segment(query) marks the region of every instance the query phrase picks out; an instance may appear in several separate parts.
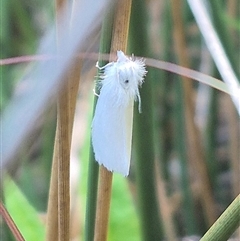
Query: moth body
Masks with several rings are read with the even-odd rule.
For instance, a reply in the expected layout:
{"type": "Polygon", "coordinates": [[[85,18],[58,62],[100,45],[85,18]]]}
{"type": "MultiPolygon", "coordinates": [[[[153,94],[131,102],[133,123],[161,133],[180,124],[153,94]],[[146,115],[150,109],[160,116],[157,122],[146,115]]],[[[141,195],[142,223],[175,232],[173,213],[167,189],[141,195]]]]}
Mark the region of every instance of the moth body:
{"type": "Polygon", "coordinates": [[[92,143],[96,161],[105,167],[110,171],[121,173],[123,176],[127,176],[129,173],[131,153],[133,117],[133,112],[134,100],[139,100],[139,107],[140,105],[140,100],[139,87],[143,83],[143,79],[146,74],[145,66],[143,60],[135,60],[124,55],[123,51],[118,51],[117,56],[118,58],[116,62],[112,62],[102,67],[96,65],[99,69],[104,71],[101,77],[101,85],[102,85],[96,107],[92,125],[92,143]]]}

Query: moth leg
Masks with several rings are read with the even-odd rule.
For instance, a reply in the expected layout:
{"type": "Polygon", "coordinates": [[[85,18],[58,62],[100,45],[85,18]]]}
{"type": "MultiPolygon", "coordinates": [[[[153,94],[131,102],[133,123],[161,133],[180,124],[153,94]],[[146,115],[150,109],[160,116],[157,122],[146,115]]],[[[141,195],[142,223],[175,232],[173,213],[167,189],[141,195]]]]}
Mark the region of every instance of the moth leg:
{"type": "Polygon", "coordinates": [[[109,66],[110,66],[114,64],[115,63],[111,62],[101,67],[99,65],[99,61],[96,62],[96,67],[100,70],[102,70],[109,66]]]}
{"type": "Polygon", "coordinates": [[[95,96],[99,97],[99,94],[96,93],[95,89],[93,89],[93,92],[95,96]]]}

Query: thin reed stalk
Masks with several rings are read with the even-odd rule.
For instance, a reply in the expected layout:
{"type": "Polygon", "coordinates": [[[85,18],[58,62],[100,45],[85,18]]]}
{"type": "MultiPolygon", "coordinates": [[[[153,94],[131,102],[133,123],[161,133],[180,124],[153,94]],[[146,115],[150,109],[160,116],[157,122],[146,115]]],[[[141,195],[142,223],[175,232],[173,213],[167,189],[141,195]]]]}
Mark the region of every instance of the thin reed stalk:
{"type": "MultiPolygon", "coordinates": [[[[168,181],[170,178],[168,166],[170,151],[167,145],[170,140],[170,135],[168,130],[171,117],[170,114],[169,105],[168,107],[170,89],[168,73],[162,70],[157,72],[155,71],[156,75],[155,78],[159,80],[158,83],[155,83],[156,87],[155,90],[157,97],[158,107],[159,109],[157,114],[154,114],[158,120],[159,124],[157,128],[158,135],[157,146],[156,150],[160,151],[159,152],[159,159],[160,163],[159,164],[161,175],[164,181],[168,181]]],[[[169,54],[171,39],[171,31],[172,27],[170,21],[170,12],[167,4],[164,4],[164,9],[163,7],[162,13],[161,20],[164,21],[161,31],[161,38],[160,43],[165,46],[162,50],[162,54],[161,59],[164,59],[165,61],[169,60],[169,54]]]]}
{"type": "MultiPolygon", "coordinates": [[[[99,182],[98,190],[97,207],[96,213],[95,232],[94,241],[103,241],[107,239],[108,222],[109,216],[110,205],[112,184],[112,172],[108,171],[105,167],[101,166],[100,165],[99,182]]],[[[111,49],[110,61],[114,60],[116,55],[115,55],[117,50],[121,50],[125,52],[127,48],[127,44],[129,27],[131,7],[131,0],[120,0],[117,4],[116,11],[116,15],[113,30],[112,46],[111,49]]]]}
{"type": "Polygon", "coordinates": [[[166,238],[166,240],[171,241],[177,241],[177,236],[175,228],[173,219],[174,213],[173,214],[172,204],[169,197],[168,197],[166,188],[166,184],[163,179],[162,176],[159,165],[157,165],[156,172],[157,179],[156,177],[157,184],[158,196],[160,213],[162,217],[163,224],[166,238]]]}
{"type": "Polygon", "coordinates": [[[107,240],[108,226],[110,207],[111,196],[112,186],[112,172],[109,172],[105,167],[101,166],[100,168],[99,179],[99,184],[98,189],[99,187],[97,198],[96,221],[95,219],[94,241],[103,241],[107,240]]]}
{"type": "MultiPolygon", "coordinates": [[[[54,241],[58,240],[58,143],[59,142],[55,141],[53,156],[52,166],[51,173],[50,186],[48,200],[47,218],[46,223],[46,241],[54,241]]],[[[56,140],[57,136],[59,135],[58,132],[58,126],[56,129],[55,140],[56,140]]]]}
{"type": "Polygon", "coordinates": [[[184,110],[183,87],[183,83],[179,80],[175,83],[175,87],[176,101],[174,114],[175,124],[175,135],[176,151],[177,151],[181,167],[181,174],[180,185],[182,193],[182,203],[181,203],[183,211],[182,212],[184,226],[186,231],[186,235],[191,235],[197,233],[197,228],[195,220],[196,214],[195,216],[194,203],[193,194],[191,189],[190,180],[189,167],[187,147],[186,128],[186,120],[184,117],[184,110]]]}
{"type": "MultiPolygon", "coordinates": [[[[135,146],[135,166],[137,185],[137,200],[142,236],[142,240],[147,241],[163,240],[163,232],[159,214],[159,209],[157,197],[157,192],[155,170],[154,130],[153,113],[153,82],[151,69],[149,69],[142,88],[140,89],[142,113],[134,115],[134,123],[135,125],[133,138],[135,146]]],[[[129,48],[131,52],[139,56],[147,56],[149,51],[149,44],[147,36],[147,6],[145,1],[134,0],[132,8],[131,24],[129,48]]]]}
{"type": "MultiPolygon", "coordinates": [[[[90,145],[89,163],[88,168],[88,175],[87,198],[86,210],[85,225],[85,232],[84,241],[93,241],[94,239],[95,222],[96,216],[97,194],[98,188],[99,166],[95,159],[92,145],[90,145]]],[[[112,10],[107,13],[103,21],[101,32],[100,44],[99,63],[100,66],[104,66],[107,62],[102,60],[102,54],[110,53],[112,34],[114,11],[112,10]]],[[[95,109],[96,103],[98,97],[94,96],[94,105],[93,109],[95,109]]],[[[96,87],[94,92],[98,93],[99,89],[96,87]]]]}
{"type": "MultiPolygon", "coordinates": [[[[240,168],[239,163],[239,151],[240,147],[239,128],[239,120],[238,115],[235,110],[231,100],[228,96],[227,98],[227,105],[228,107],[226,109],[228,113],[227,115],[228,119],[229,132],[230,140],[229,146],[231,162],[232,170],[232,178],[233,192],[233,196],[239,195],[240,191],[240,177],[239,172],[240,168]]],[[[227,2],[228,13],[231,18],[236,19],[237,19],[238,16],[239,4],[238,0],[232,0],[227,2]]],[[[240,33],[233,29],[232,30],[230,25],[230,29],[231,39],[235,40],[237,41],[232,43],[237,43],[239,40],[240,33]]],[[[240,227],[238,232],[239,238],[240,236],[240,227]]]]}
{"type": "Polygon", "coordinates": [[[236,110],[233,105],[231,100],[227,95],[226,97],[226,108],[228,121],[229,137],[229,150],[231,167],[231,171],[232,175],[231,174],[232,191],[232,195],[235,196],[239,194],[240,192],[240,177],[239,173],[240,169],[239,157],[240,141],[239,135],[240,133],[239,128],[240,124],[238,116],[236,110]]]}
{"type": "MultiPolygon", "coordinates": [[[[198,179],[201,184],[202,193],[201,198],[202,203],[205,211],[206,220],[209,226],[215,221],[216,217],[216,213],[214,200],[212,192],[209,178],[204,157],[204,154],[201,140],[198,129],[194,121],[194,110],[193,99],[194,101],[192,82],[187,77],[182,77],[183,81],[184,96],[183,94],[185,110],[184,113],[185,117],[186,127],[187,140],[189,153],[189,160],[191,161],[191,165],[197,175],[198,179]]],[[[189,58],[187,52],[185,29],[183,21],[183,17],[181,14],[181,10],[183,5],[183,1],[177,1],[171,0],[172,12],[174,24],[174,38],[175,48],[180,65],[187,67],[189,68],[190,64],[189,58]]]]}
{"type": "Polygon", "coordinates": [[[240,78],[239,63],[239,56],[235,55],[234,43],[231,34],[229,27],[226,24],[226,22],[224,18],[224,3],[220,1],[209,1],[210,10],[210,14],[212,18],[213,22],[215,26],[215,29],[220,39],[221,43],[222,44],[233,69],[238,78],[240,78]]]}
{"type": "Polygon", "coordinates": [[[216,159],[216,148],[215,150],[216,142],[216,125],[218,117],[217,115],[219,107],[219,102],[218,104],[219,98],[219,93],[218,91],[213,89],[210,94],[209,106],[209,110],[208,111],[209,115],[207,117],[207,122],[205,134],[205,139],[206,160],[208,168],[209,173],[209,177],[211,184],[211,185],[214,189],[216,187],[218,174],[219,172],[218,163],[216,159]]]}
{"type": "Polygon", "coordinates": [[[211,227],[206,233],[200,240],[201,241],[210,241],[208,240],[224,241],[228,240],[228,239],[239,226],[240,224],[240,196],[239,194],[223,213],[211,227]]]}
{"type": "Polygon", "coordinates": [[[70,239],[70,189],[70,158],[71,140],[75,109],[80,78],[81,62],[80,60],[76,59],[74,63],[70,67],[67,73],[67,78],[65,87],[64,91],[60,97],[58,104],[58,121],[61,121],[60,127],[57,129],[60,131],[60,135],[58,137],[59,146],[58,171],[58,198],[59,202],[58,206],[59,218],[58,216],[59,230],[59,241],[64,241],[70,239]]]}
{"type": "MultiPolygon", "coordinates": [[[[58,96],[57,113],[57,123],[53,158],[50,186],[48,207],[46,241],[54,240],[64,241],[70,239],[70,155],[71,139],[74,116],[75,109],[80,75],[81,64],[80,60],[76,60],[71,66],[64,77],[66,80],[58,96]]],[[[56,1],[56,16],[57,30],[59,24],[60,14],[65,1],[56,1]]],[[[57,41],[61,41],[59,38],[57,41]]]]}
{"type": "Polygon", "coordinates": [[[69,115],[69,87],[67,83],[65,91],[59,96],[58,103],[58,124],[57,126],[59,135],[57,140],[58,144],[58,227],[59,225],[58,234],[58,241],[64,241],[69,240],[70,236],[70,230],[69,232],[70,222],[70,150],[69,115]]]}
{"type": "MultiPolygon", "coordinates": [[[[56,131],[54,145],[51,174],[50,183],[48,202],[47,214],[46,229],[46,241],[52,241],[50,240],[57,241],[58,239],[58,232],[59,228],[58,221],[58,206],[59,202],[58,197],[58,177],[59,165],[58,161],[59,157],[59,143],[58,141],[60,133],[59,132],[59,121],[57,121],[56,131]]],[[[60,13],[62,10],[65,0],[55,0],[55,13],[56,29],[58,30],[60,22],[60,13]]]]}

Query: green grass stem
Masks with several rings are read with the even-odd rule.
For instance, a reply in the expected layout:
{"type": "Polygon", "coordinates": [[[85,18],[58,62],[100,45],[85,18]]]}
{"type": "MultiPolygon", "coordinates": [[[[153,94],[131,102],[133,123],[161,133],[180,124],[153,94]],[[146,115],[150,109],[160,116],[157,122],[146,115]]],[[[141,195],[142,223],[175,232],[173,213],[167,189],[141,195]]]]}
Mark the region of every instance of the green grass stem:
{"type": "Polygon", "coordinates": [[[201,241],[226,241],[234,232],[239,226],[240,224],[240,195],[238,195],[235,199],[217,220],[206,233],[200,240],[201,241]]]}
{"type": "MultiPolygon", "coordinates": [[[[164,239],[160,220],[156,193],[155,166],[154,162],[155,156],[154,148],[153,101],[153,83],[152,78],[149,68],[148,73],[140,93],[142,100],[142,114],[136,113],[134,117],[134,135],[133,139],[135,144],[136,162],[137,191],[140,222],[142,233],[142,240],[147,241],[155,241],[164,239]]],[[[147,36],[147,14],[146,9],[147,7],[144,1],[133,0],[131,20],[130,31],[130,51],[136,55],[141,56],[146,56],[149,50],[148,45],[150,47],[147,36]]]]}
{"type": "MultiPolygon", "coordinates": [[[[85,228],[85,233],[84,240],[87,241],[93,241],[94,239],[95,219],[96,213],[98,182],[99,166],[95,159],[93,151],[92,144],[90,144],[89,166],[88,167],[88,176],[87,199],[86,205],[85,228]]],[[[101,33],[100,48],[100,53],[109,53],[111,45],[112,28],[113,18],[113,12],[109,12],[106,16],[103,22],[101,33]]],[[[101,56],[99,60],[100,61],[99,65],[101,66],[105,64],[105,62],[101,61],[101,56]]],[[[95,108],[97,100],[97,99],[95,96],[94,101],[94,110],[95,108]]],[[[97,88],[95,92],[98,92],[97,88]]]]}

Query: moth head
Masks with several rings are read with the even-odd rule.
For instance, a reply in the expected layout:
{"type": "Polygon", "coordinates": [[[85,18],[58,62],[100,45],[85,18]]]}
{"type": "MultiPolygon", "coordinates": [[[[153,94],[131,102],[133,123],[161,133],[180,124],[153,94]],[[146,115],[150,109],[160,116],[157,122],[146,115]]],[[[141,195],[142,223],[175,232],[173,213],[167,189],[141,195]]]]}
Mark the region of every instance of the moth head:
{"type": "Polygon", "coordinates": [[[136,86],[136,85],[133,74],[130,72],[132,72],[131,69],[130,70],[127,66],[123,66],[119,68],[118,72],[118,76],[119,82],[122,88],[127,90],[133,88],[137,87],[136,86]]]}
{"type": "Polygon", "coordinates": [[[125,62],[121,63],[118,67],[118,74],[119,82],[122,87],[127,90],[131,90],[136,91],[138,88],[143,82],[144,77],[146,73],[145,67],[143,62],[133,61],[129,59],[128,58],[125,62]]]}

